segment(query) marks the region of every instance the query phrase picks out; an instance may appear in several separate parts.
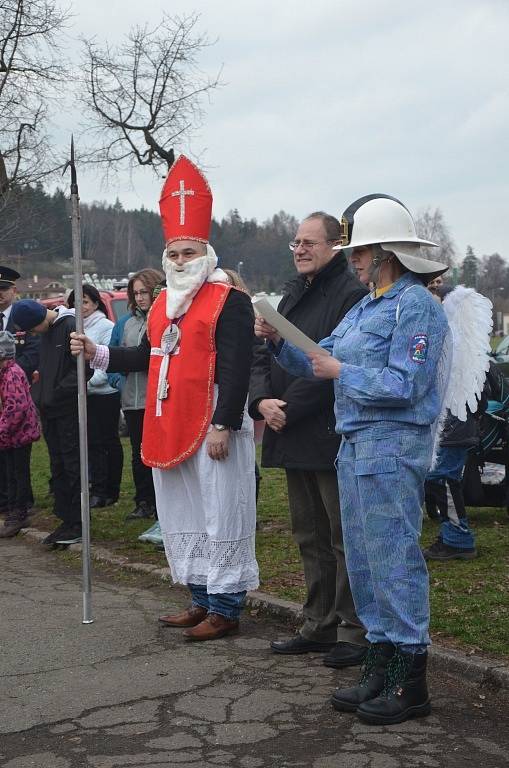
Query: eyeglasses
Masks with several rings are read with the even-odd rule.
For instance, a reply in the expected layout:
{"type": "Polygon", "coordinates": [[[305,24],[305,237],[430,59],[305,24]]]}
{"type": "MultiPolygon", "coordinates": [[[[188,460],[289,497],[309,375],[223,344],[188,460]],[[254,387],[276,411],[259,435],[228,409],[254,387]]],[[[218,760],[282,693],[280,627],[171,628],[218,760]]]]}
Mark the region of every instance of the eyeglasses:
{"type": "Polygon", "coordinates": [[[302,247],[305,249],[311,249],[316,246],[320,244],[331,243],[336,241],[328,239],[329,240],[321,241],[297,240],[292,241],[289,243],[289,247],[292,252],[296,250],[298,247],[302,247]]]}

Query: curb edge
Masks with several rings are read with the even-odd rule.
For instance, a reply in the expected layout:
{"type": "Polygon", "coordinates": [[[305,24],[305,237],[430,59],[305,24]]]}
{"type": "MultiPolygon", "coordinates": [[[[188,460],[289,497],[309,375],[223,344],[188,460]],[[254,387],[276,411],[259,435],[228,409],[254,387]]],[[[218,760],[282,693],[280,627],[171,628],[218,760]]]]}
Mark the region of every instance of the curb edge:
{"type": "MultiPolygon", "coordinates": [[[[489,685],[497,689],[509,690],[509,666],[478,655],[468,655],[456,649],[451,649],[434,643],[430,648],[429,654],[433,664],[437,669],[480,685],[489,685]]],[[[287,623],[295,624],[302,619],[302,605],[258,591],[249,592],[246,599],[246,607],[255,614],[261,613],[287,623]]],[[[170,572],[169,568],[161,568],[154,565],[129,561],[126,557],[115,555],[105,547],[94,547],[91,552],[92,558],[100,562],[106,562],[137,573],[155,576],[162,581],[171,582],[170,572]]],[[[21,531],[25,538],[40,543],[47,533],[33,528],[28,528],[21,531]]],[[[81,552],[81,544],[73,544],[68,547],[72,552],[81,552]]]]}

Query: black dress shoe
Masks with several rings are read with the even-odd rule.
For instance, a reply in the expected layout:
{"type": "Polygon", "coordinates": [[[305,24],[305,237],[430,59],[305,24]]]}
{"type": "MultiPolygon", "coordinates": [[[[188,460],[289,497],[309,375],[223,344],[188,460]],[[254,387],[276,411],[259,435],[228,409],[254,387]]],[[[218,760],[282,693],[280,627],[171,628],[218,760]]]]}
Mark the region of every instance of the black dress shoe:
{"type": "Polygon", "coordinates": [[[342,668],[361,665],[367,653],[367,647],[347,642],[338,642],[329,653],[327,653],[322,662],[325,666],[337,668],[342,668]]]}
{"type": "Polygon", "coordinates": [[[125,518],[126,521],[138,520],[143,519],[147,519],[155,517],[156,510],[155,505],[149,503],[145,501],[141,501],[125,518]]]}
{"type": "Polygon", "coordinates": [[[285,641],[273,641],[269,644],[271,648],[275,653],[292,655],[293,654],[302,654],[312,652],[326,653],[332,649],[336,644],[335,642],[324,643],[306,639],[298,633],[295,637],[285,641]]]}
{"type": "Polygon", "coordinates": [[[111,506],[116,503],[117,499],[101,497],[94,495],[90,497],[89,505],[90,509],[98,508],[102,508],[111,506]]]}

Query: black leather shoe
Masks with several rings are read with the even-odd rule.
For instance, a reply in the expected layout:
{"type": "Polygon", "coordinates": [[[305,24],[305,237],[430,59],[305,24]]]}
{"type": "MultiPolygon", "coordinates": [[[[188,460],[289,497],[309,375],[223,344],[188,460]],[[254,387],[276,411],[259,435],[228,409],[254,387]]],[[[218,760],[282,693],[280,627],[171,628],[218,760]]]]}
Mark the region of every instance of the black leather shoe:
{"type": "Polygon", "coordinates": [[[427,716],[431,711],[431,707],[426,680],[427,653],[412,654],[396,650],[385,670],[385,679],[384,688],[378,696],[361,704],[357,710],[358,717],[365,723],[376,725],[394,724],[403,722],[411,718],[427,716]]]}
{"type": "Polygon", "coordinates": [[[295,637],[285,641],[272,641],[270,644],[271,649],[276,653],[289,655],[296,654],[302,654],[312,652],[327,653],[337,644],[333,642],[327,643],[323,643],[305,639],[299,633],[295,637]]]}
{"type": "Polygon", "coordinates": [[[100,508],[112,506],[117,501],[112,498],[106,498],[93,495],[90,498],[89,505],[90,509],[100,508]]]}
{"type": "Polygon", "coordinates": [[[342,668],[361,665],[367,653],[367,646],[362,646],[343,641],[336,644],[331,651],[324,656],[323,663],[326,666],[336,668],[342,668]]]}
{"type": "Polygon", "coordinates": [[[126,521],[138,520],[143,519],[149,519],[155,517],[155,513],[156,511],[155,506],[145,501],[141,501],[125,518],[126,521]]]}
{"type": "Polygon", "coordinates": [[[395,646],[389,643],[370,644],[367,650],[362,669],[361,677],[357,686],[336,689],[332,697],[332,704],[336,710],[349,712],[355,712],[362,703],[379,695],[383,689],[385,678],[385,670],[395,652],[395,646]]]}

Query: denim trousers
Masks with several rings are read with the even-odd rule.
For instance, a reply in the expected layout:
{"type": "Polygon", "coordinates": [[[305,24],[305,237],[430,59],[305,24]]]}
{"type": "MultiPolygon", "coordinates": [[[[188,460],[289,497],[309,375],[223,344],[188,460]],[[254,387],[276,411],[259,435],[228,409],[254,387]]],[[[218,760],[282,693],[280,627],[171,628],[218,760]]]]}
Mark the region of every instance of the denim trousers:
{"type": "Polygon", "coordinates": [[[440,446],[434,468],[428,474],[426,480],[426,504],[430,503],[438,508],[443,519],[440,528],[440,537],[444,544],[456,548],[474,549],[475,545],[474,535],[469,525],[465,508],[462,486],[462,477],[468,451],[467,447],[461,446],[440,446]]]}
{"type": "Polygon", "coordinates": [[[237,620],[240,616],[245,601],[246,591],[235,593],[208,593],[205,585],[201,585],[188,583],[187,586],[191,591],[192,601],[192,605],[206,608],[211,613],[216,613],[228,619],[237,620]]]}
{"type": "Polygon", "coordinates": [[[409,652],[422,652],[429,643],[429,581],[427,568],[419,544],[424,496],[424,483],[431,460],[432,440],[430,428],[397,424],[391,430],[370,428],[343,436],[337,463],[343,532],[348,572],[357,614],[367,630],[367,638],[370,643],[390,642],[409,652]]]}

